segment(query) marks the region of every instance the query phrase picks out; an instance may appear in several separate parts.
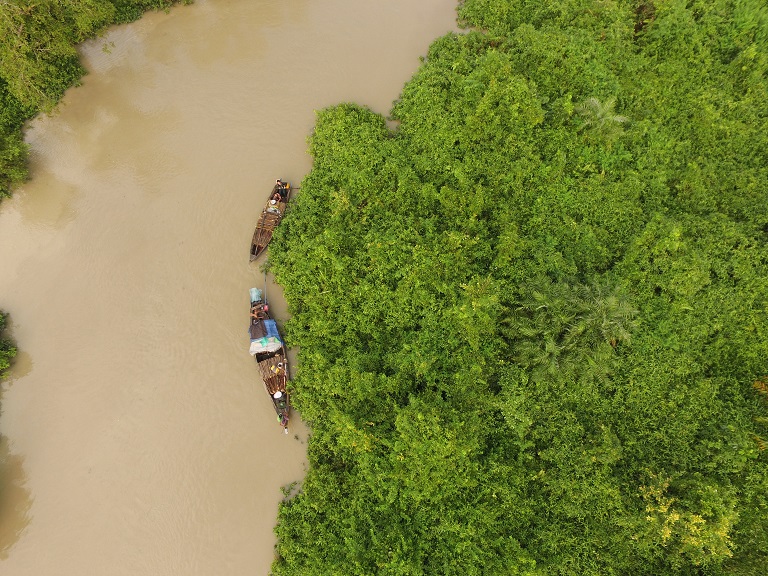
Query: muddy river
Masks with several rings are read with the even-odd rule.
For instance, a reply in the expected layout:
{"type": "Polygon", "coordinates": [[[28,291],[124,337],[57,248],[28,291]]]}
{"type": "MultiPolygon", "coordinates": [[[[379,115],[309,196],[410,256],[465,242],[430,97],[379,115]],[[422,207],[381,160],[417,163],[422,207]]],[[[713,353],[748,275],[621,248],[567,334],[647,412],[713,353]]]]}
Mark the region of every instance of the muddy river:
{"type": "MultiPolygon", "coordinates": [[[[302,479],[308,430],[295,417],[289,435],[283,435],[247,350],[248,288],[266,285],[263,271],[247,262],[252,228],[276,176],[298,183],[311,167],[306,142],[317,108],[352,100],[385,114],[434,38],[454,28],[455,0],[198,0],[193,5],[149,15],[85,45],[82,52],[89,74],[78,88],[69,91],[55,114],[31,122],[26,137],[31,147],[31,180],[0,208],[0,307],[11,312],[10,330],[21,351],[5,387],[0,431],[5,435],[11,477],[0,527],[0,573],[4,576],[266,575],[273,558],[273,529],[281,486],[302,479]]],[[[278,286],[267,283],[267,296],[279,320],[287,311],[278,286]]]]}

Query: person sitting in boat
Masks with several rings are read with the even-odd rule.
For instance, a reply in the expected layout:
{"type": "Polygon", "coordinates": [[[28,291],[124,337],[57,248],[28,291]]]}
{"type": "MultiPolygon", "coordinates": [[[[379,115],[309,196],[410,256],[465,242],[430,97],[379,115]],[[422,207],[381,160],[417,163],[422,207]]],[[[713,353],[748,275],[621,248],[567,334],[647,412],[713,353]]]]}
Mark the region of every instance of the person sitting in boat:
{"type": "Polygon", "coordinates": [[[278,192],[274,192],[270,198],[269,203],[267,210],[273,213],[279,213],[279,204],[282,200],[282,198],[278,192]]]}
{"type": "Polygon", "coordinates": [[[287,407],[286,400],[284,393],[278,390],[273,395],[274,400],[276,400],[276,404],[278,408],[282,411],[287,407]]]}
{"type": "Polygon", "coordinates": [[[275,185],[273,189],[273,195],[276,193],[280,195],[280,199],[284,201],[287,196],[287,183],[283,182],[282,180],[278,178],[275,185]]]}
{"type": "Polygon", "coordinates": [[[271,372],[276,376],[281,376],[285,374],[285,370],[282,362],[278,362],[278,364],[276,365],[272,365],[270,368],[271,372]]]}
{"type": "Polygon", "coordinates": [[[264,319],[268,318],[267,310],[268,310],[267,305],[258,305],[253,308],[251,313],[251,317],[258,319],[264,319]]]}

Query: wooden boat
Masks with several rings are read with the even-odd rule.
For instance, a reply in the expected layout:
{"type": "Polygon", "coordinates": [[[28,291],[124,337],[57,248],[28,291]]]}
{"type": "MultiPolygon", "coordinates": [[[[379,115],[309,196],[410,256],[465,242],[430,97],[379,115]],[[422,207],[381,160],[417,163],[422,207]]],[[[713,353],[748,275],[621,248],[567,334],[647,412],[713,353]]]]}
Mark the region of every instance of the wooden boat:
{"type": "Polygon", "coordinates": [[[250,262],[256,260],[266,248],[272,238],[273,232],[283,218],[290,195],[291,189],[290,183],[278,180],[274,187],[266,204],[257,222],[253,236],[250,251],[250,262]]]}
{"type": "Polygon", "coordinates": [[[284,344],[281,338],[275,321],[270,318],[267,304],[263,298],[261,290],[257,288],[250,288],[250,325],[249,329],[250,343],[250,353],[256,360],[265,389],[271,400],[277,415],[277,419],[287,435],[290,412],[289,396],[286,387],[289,378],[288,361],[284,344]]]}

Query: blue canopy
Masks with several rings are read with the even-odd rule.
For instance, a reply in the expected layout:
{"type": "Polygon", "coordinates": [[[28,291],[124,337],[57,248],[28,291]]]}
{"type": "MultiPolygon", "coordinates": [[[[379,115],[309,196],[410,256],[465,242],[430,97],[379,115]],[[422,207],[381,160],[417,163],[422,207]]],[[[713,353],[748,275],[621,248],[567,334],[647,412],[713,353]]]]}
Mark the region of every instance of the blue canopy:
{"type": "Polygon", "coordinates": [[[266,335],[257,339],[251,339],[250,349],[249,351],[252,356],[261,353],[267,353],[276,352],[282,348],[283,344],[279,334],[277,326],[275,321],[270,319],[262,321],[266,332],[266,335]]]}

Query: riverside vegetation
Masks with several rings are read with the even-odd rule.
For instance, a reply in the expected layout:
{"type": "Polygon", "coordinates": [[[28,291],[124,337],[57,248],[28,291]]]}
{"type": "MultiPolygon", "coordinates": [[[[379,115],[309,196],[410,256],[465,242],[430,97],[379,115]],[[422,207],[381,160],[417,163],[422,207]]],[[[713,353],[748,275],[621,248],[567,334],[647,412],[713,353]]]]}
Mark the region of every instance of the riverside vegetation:
{"type": "Polygon", "coordinates": [[[7,320],[7,315],[0,311],[0,379],[4,378],[12,360],[16,354],[16,349],[12,341],[5,337],[6,324],[7,320]]]}
{"type": "MultiPolygon", "coordinates": [[[[762,575],[768,556],[768,336],[768,204],[766,196],[768,157],[768,12],[762,0],[568,0],[554,1],[467,0],[459,6],[460,21],[471,31],[439,39],[391,112],[399,127],[389,131],[384,118],[358,106],[342,105],[320,112],[311,142],[314,166],[271,247],[273,265],[291,306],[288,341],[302,348],[293,399],[314,430],[308,447],[311,467],[299,491],[279,508],[276,576],[345,574],[692,575],[762,575]]],[[[73,46],[112,23],[134,20],[143,10],[171,5],[162,0],[12,0],[0,3],[0,196],[27,177],[21,124],[40,111],[48,111],[83,73],[73,46]]],[[[12,357],[14,347],[3,339],[1,367],[12,357]]]]}
{"type": "Polygon", "coordinates": [[[315,162],[271,246],[270,260],[291,308],[288,343],[300,347],[299,373],[292,383],[294,403],[311,426],[308,476],[280,507],[275,576],[379,575],[763,575],[768,556],[768,8],[763,0],[561,0],[465,0],[457,10],[467,32],[439,38],[391,111],[397,129],[389,129],[385,118],[357,105],[343,104],[319,112],[309,148],[315,162]]]}
{"type": "Polygon", "coordinates": [[[68,88],[78,83],[84,72],[75,45],[85,40],[96,36],[110,25],[132,21],[149,9],[165,9],[176,3],[176,0],[3,0],[0,4],[0,198],[9,196],[13,187],[23,182],[27,175],[27,148],[23,141],[22,128],[24,122],[41,112],[50,112],[68,88]]]}

